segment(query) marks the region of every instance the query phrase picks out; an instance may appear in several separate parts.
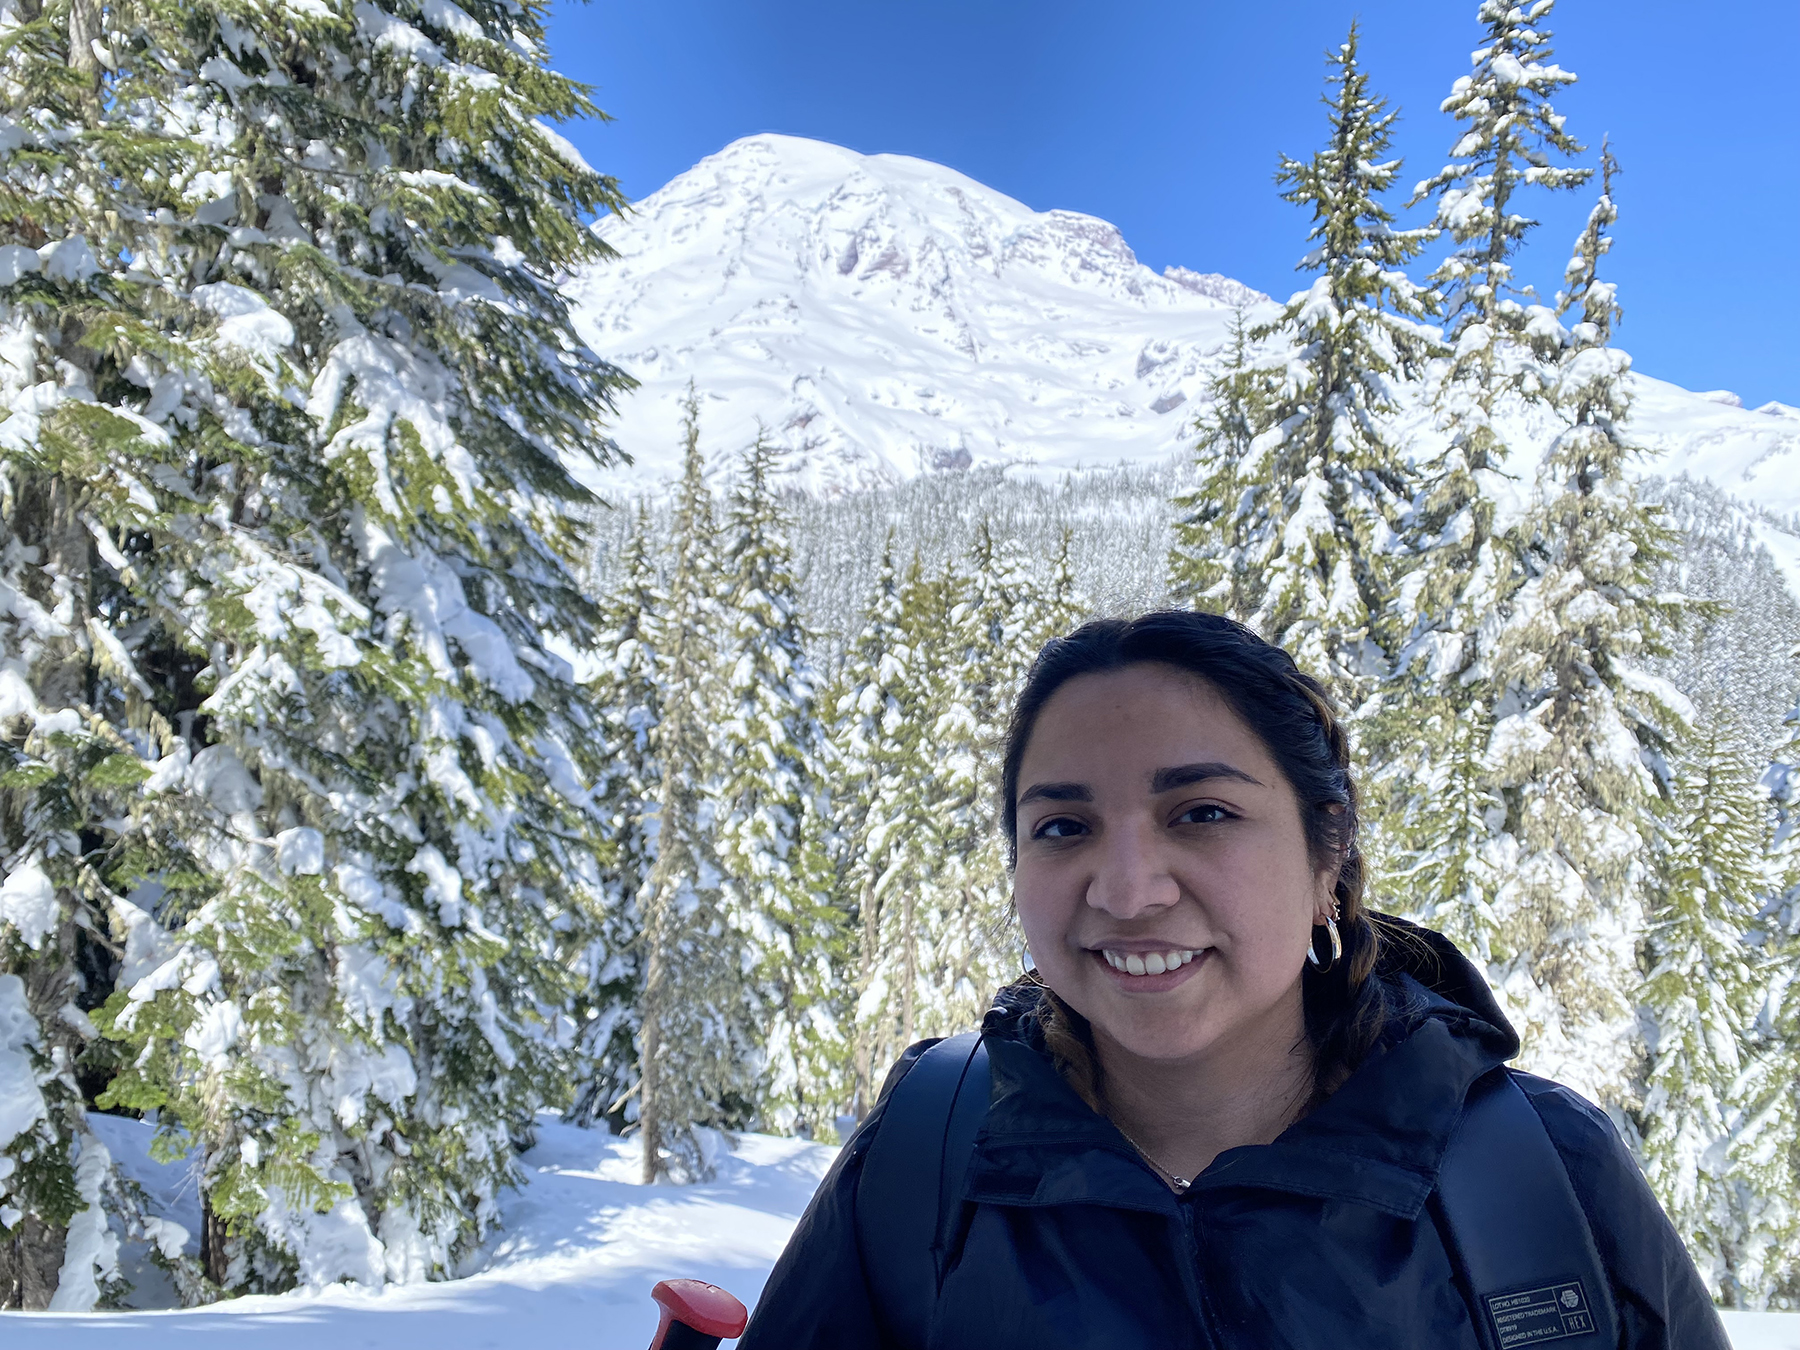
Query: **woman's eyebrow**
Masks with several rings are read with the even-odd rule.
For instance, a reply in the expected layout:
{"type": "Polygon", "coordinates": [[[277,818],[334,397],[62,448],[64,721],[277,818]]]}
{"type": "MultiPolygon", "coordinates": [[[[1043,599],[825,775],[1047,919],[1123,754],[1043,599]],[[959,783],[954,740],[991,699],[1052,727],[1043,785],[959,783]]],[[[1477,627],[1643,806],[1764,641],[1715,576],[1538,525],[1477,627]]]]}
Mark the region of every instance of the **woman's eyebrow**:
{"type": "Polygon", "coordinates": [[[1264,786],[1259,780],[1246,772],[1224,762],[1198,762],[1185,765],[1159,769],[1151,776],[1150,789],[1154,795],[1179,787],[1217,778],[1233,779],[1257,786],[1264,786]]]}
{"type": "Polygon", "coordinates": [[[1071,782],[1033,784],[1019,796],[1018,802],[1021,806],[1033,800],[1072,801],[1090,802],[1094,799],[1091,789],[1083,784],[1071,782]]]}

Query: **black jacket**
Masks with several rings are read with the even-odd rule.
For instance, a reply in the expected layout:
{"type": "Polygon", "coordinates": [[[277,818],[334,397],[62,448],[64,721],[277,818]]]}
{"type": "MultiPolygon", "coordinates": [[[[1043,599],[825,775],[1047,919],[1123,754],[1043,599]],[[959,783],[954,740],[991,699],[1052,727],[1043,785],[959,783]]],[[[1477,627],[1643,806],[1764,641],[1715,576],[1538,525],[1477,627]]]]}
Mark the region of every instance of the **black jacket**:
{"type": "MultiPolygon", "coordinates": [[[[1169,1191],[1107,1119],[1090,1110],[1058,1075],[1043,1049],[1032,995],[1010,990],[984,1022],[993,1079],[992,1105],[966,1179],[971,1218],[932,1322],[930,1350],[1056,1350],[1061,1347],[1155,1347],[1159,1350],[1478,1350],[1479,1344],[1428,1197],[1470,1084],[1517,1052],[1518,1041],[1472,966],[1433,933],[1430,951],[1392,951],[1380,974],[1400,1008],[1385,1043],[1343,1086],[1271,1144],[1228,1149],[1179,1197],[1169,1191]]],[[[1682,1245],[1605,1113],[1556,1083],[1518,1073],[1568,1171],[1609,1275],[1627,1350],[1729,1350],[1722,1326],[1682,1245]]],[[[870,1350],[891,1345],[870,1297],[856,1235],[856,1185],[882,1111],[879,1103],[826,1177],[770,1278],[738,1350],[870,1350]]],[[[890,1086],[922,1047],[915,1047],[890,1076],[890,1086]]]]}

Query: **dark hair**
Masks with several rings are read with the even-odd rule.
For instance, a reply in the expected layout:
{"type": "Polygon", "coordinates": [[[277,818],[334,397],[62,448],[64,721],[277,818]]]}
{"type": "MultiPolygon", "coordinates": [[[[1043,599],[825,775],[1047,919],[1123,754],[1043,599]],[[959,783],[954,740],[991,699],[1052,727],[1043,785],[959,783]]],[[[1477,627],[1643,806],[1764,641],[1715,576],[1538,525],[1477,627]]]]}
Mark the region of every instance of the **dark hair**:
{"type": "MultiPolygon", "coordinates": [[[[1344,955],[1324,973],[1309,969],[1303,987],[1307,1033],[1315,1052],[1315,1089],[1322,1096],[1335,1089],[1374,1048],[1390,1016],[1380,981],[1371,979],[1383,944],[1379,922],[1363,906],[1364,864],[1357,846],[1358,792],[1350,772],[1350,745],[1330,698],[1319,682],[1302,672],[1288,653],[1232,620],[1210,613],[1164,610],[1129,619],[1099,619],[1045,645],[1032,666],[1011,715],[1005,744],[1001,810],[1010,863],[1016,863],[1017,798],[1021,763],[1038,716],[1054,692],[1078,676],[1146,664],[1166,665],[1188,673],[1210,684],[1266,748],[1297,797],[1314,869],[1338,866],[1335,888],[1344,955]]],[[[1041,1015],[1049,1048],[1073,1086],[1097,1106],[1099,1088],[1089,1029],[1082,1018],[1045,988],[1041,1015]]]]}

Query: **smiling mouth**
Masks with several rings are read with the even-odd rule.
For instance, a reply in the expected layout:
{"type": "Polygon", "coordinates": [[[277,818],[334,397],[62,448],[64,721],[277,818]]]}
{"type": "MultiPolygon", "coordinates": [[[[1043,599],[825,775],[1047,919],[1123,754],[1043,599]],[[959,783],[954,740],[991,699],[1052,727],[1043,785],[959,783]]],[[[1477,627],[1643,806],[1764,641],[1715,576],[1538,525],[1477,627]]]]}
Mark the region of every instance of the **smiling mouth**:
{"type": "Polygon", "coordinates": [[[1190,963],[1207,949],[1173,949],[1157,952],[1124,952],[1103,948],[1096,952],[1113,970],[1129,977],[1142,977],[1160,975],[1177,970],[1190,963]]]}

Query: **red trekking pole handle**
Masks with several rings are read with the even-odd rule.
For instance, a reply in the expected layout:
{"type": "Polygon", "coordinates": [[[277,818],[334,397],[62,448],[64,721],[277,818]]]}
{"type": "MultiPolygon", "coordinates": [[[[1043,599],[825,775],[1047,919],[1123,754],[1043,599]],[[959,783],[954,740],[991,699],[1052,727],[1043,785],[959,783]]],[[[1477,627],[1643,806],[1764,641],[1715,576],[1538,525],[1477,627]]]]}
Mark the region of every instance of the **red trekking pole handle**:
{"type": "Polygon", "coordinates": [[[660,1325],[648,1350],[716,1350],[722,1338],[737,1338],[744,1330],[749,1316],[744,1305],[727,1291],[705,1282],[690,1278],[660,1281],[652,1290],[652,1297],[662,1308],[660,1325]]]}

